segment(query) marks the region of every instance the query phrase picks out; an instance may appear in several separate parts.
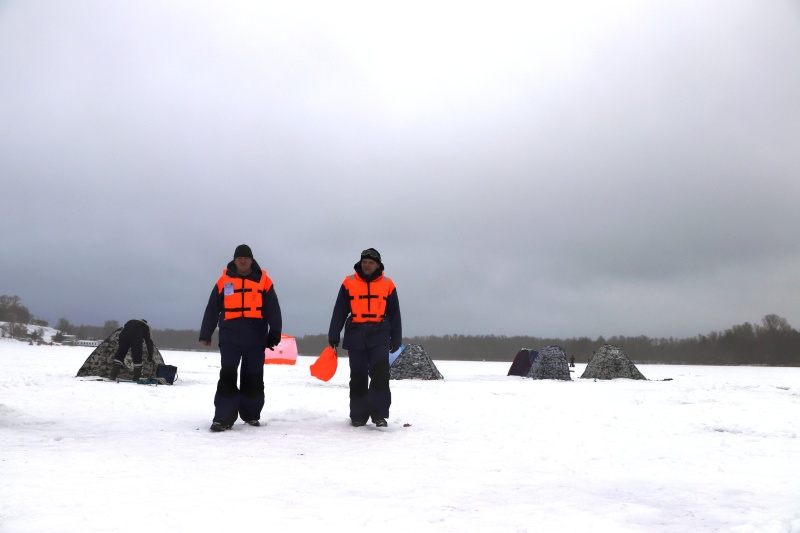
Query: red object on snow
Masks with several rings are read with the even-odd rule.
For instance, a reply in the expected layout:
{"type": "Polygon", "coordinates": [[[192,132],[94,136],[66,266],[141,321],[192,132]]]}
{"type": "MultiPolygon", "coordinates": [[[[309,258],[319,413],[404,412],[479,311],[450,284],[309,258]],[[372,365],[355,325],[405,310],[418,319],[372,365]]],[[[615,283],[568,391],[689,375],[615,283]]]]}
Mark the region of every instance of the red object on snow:
{"type": "Polygon", "coordinates": [[[314,363],[310,367],[311,375],[325,382],[329,381],[334,375],[337,369],[338,363],[338,356],[334,348],[329,346],[324,349],[314,363]]]}

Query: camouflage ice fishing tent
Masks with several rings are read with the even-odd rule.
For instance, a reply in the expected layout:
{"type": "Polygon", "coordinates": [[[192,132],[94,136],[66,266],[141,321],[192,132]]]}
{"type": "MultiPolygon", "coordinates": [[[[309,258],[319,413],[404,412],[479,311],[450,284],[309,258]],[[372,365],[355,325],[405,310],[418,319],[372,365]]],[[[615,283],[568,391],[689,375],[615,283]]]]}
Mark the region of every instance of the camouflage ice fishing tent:
{"type": "Polygon", "coordinates": [[[567,359],[563,349],[557,346],[547,346],[542,348],[527,375],[527,377],[534,379],[548,379],[571,380],[571,377],[567,359]]]}
{"type": "MultiPolygon", "coordinates": [[[[91,353],[77,373],[76,377],[96,376],[110,379],[111,368],[119,343],[118,337],[123,328],[120,327],[110,335],[91,353]]],[[[153,362],[147,362],[147,347],[143,340],[143,361],[141,378],[155,378],[158,364],[164,364],[163,357],[154,343],[153,362]]],[[[118,379],[129,380],[133,378],[133,361],[130,349],[124,359],[124,364],[119,373],[118,379]]]]}
{"type": "Polygon", "coordinates": [[[609,379],[621,378],[646,380],[646,379],[620,348],[609,344],[606,344],[596,351],[590,360],[580,378],[609,379]]]}
{"type": "Polygon", "coordinates": [[[433,362],[427,354],[422,346],[414,344],[407,344],[402,350],[391,365],[390,370],[390,379],[412,379],[435,380],[443,379],[442,374],[438,370],[433,362]]]}
{"type": "Polygon", "coordinates": [[[538,352],[532,349],[522,348],[516,355],[507,374],[509,376],[518,376],[525,377],[529,372],[533,363],[538,358],[538,352]]]}

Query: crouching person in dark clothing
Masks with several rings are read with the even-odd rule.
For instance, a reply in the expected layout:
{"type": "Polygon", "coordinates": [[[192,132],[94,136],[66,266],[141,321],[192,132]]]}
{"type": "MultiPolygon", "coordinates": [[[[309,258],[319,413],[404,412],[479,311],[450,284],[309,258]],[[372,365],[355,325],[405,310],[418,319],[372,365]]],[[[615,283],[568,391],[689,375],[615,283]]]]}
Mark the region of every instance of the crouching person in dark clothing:
{"type": "Polygon", "coordinates": [[[396,289],[391,279],[385,276],[380,254],[373,247],[361,252],[361,260],[354,265],[355,273],[345,278],[340,288],[333,311],[328,336],[329,344],[335,348],[339,345],[341,328],[345,331],[342,347],[348,351],[350,370],[350,417],[352,426],[364,426],[370,418],[377,427],[386,427],[391,403],[389,354],[401,345],[402,329],[399,302],[396,289]]]}
{"type": "Polygon", "coordinates": [[[254,259],[250,248],[246,245],[240,245],[235,250],[234,259],[230,262],[213,288],[205,311],[200,332],[200,343],[209,346],[214,331],[219,325],[219,344],[221,359],[221,370],[214,399],[215,413],[210,430],[215,432],[224,431],[231,428],[239,416],[249,425],[259,426],[261,414],[265,401],[264,386],[264,348],[271,349],[280,342],[282,325],[280,305],[272,281],[254,259]],[[240,363],[241,369],[238,389],[237,380],[240,363]]]}
{"type": "Polygon", "coordinates": [[[131,350],[133,362],[133,380],[136,381],[140,379],[142,371],[143,357],[143,353],[142,346],[144,341],[148,354],[148,360],[152,362],[154,351],[154,345],[151,336],[151,330],[146,320],[142,319],[137,319],[127,321],[118,337],[119,342],[112,366],[110,377],[112,380],[116,380],[121,369],[124,364],[123,361],[128,351],[131,350]]]}

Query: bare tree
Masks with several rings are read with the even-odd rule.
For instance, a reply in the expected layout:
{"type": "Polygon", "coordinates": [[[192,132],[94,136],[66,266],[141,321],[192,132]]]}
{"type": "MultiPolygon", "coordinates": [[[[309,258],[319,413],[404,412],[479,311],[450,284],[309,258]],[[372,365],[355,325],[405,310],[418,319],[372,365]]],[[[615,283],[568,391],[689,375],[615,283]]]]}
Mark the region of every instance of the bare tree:
{"type": "Polygon", "coordinates": [[[107,337],[119,328],[121,326],[117,320],[107,320],[104,324],[103,329],[103,333],[104,337],[107,337]]]}
{"type": "Polygon", "coordinates": [[[68,334],[73,334],[74,327],[67,319],[62,317],[59,320],[55,328],[63,333],[68,334]]]}
{"type": "Polygon", "coordinates": [[[767,314],[762,319],[762,328],[768,332],[774,332],[787,333],[791,331],[792,329],[790,325],[786,319],[775,314],[767,314]]]}

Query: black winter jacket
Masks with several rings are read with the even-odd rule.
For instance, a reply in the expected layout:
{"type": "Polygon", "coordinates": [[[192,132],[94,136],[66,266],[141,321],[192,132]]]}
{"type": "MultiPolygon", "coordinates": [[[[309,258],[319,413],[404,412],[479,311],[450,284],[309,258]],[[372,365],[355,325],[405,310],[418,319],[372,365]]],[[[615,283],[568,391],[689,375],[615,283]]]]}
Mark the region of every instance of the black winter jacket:
{"type": "MultiPolygon", "coordinates": [[[[219,327],[219,344],[230,342],[249,346],[258,345],[265,347],[267,343],[267,336],[276,339],[274,343],[279,341],[282,328],[282,319],[279,301],[273,285],[266,293],[262,294],[262,318],[239,318],[228,320],[223,319],[223,294],[215,284],[211,291],[201,326],[199,340],[210,341],[217,326],[219,327]]],[[[251,274],[246,278],[258,282],[261,278],[262,270],[257,262],[253,260],[251,274]]],[[[227,266],[227,275],[231,277],[240,277],[237,272],[235,262],[231,261],[227,266]]]]}
{"type": "MultiPolygon", "coordinates": [[[[386,319],[381,322],[361,323],[353,323],[351,317],[350,296],[344,284],[341,285],[333,311],[328,334],[329,343],[339,343],[341,330],[344,325],[344,339],[341,347],[348,350],[361,350],[384,344],[396,348],[401,345],[402,333],[402,323],[398,297],[396,289],[391,292],[387,299],[386,312],[386,319]]],[[[364,279],[369,282],[377,278],[383,273],[384,267],[382,263],[372,275],[368,276],[362,271],[360,261],[354,265],[355,271],[364,279]]]]}
{"type": "Polygon", "coordinates": [[[119,335],[119,339],[129,341],[131,345],[140,344],[145,341],[147,351],[150,358],[154,352],[154,345],[151,336],[151,331],[149,325],[141,320],[133,319],[125,323],[122,330],[119,335]]]}

